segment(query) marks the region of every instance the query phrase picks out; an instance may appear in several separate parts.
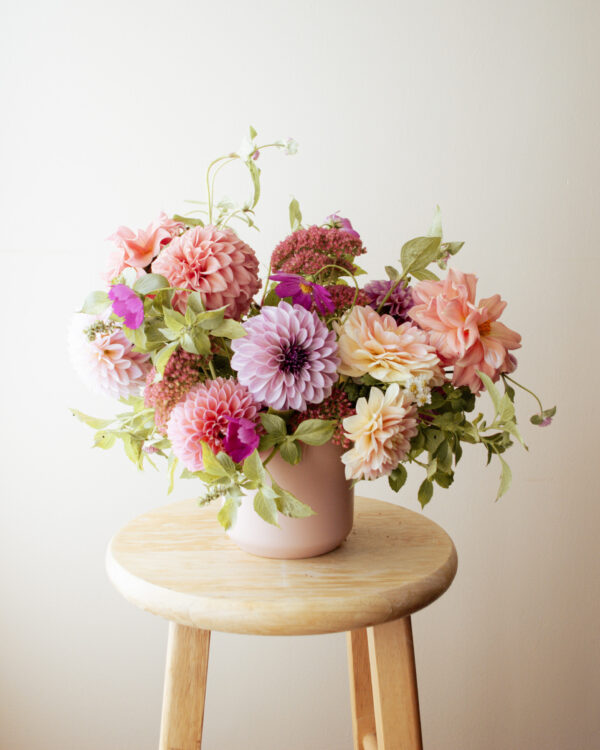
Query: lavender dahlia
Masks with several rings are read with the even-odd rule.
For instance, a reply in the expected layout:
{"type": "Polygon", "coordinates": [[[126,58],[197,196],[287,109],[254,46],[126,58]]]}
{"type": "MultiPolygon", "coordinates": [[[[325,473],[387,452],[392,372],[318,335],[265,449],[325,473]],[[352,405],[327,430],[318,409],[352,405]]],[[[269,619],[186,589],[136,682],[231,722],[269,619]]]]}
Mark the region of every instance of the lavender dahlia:
{"type": "MultiPolygon", "coordinates": [[[[407,314],[409,309],[415,304],[410,287],[405,287],[400,283],[395,286],[379,312],[391,315],[399,324],[410,320],[407,314]]],[[[384,300],[390,289],[393,282],[389,280],[374,280],[365,285],[364,291],[369,299],[369,304],[372,308],[377,310],[384,300]]]]}
{"type": "Polygon", "coordinates": [[[308,404],[320,403],[329,396],[337,377],[338,358],[335,333],[329,330],[316,314],[298,305],[293,306],[283,301],[276,307],[263,307],[260,314],[244,323],[247,336],[232,341],[233,356],[231,365],[237,372],[239,382],[247,387],[257,401],[278,410],[293,409],[304,411],[308,404]]]}

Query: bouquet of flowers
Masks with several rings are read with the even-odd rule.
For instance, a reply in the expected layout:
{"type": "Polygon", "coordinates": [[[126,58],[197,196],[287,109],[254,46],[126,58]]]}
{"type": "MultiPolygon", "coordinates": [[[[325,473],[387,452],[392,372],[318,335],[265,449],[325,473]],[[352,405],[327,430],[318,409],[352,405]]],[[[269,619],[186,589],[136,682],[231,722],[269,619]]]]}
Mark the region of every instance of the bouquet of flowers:
{"type": "Polygon", "coordinates": [[[507,304],[499,295],[478,299],[476,275],[446,267],[464,243],[444,241],[439,210],[427,235],[411,239],[401,247],[397,265],[384,267],[386,277],[361,285],[362,270],[356,260],[367,251],[360,236],[348,219],[332,213],[322,224],[305,226],[297,200],[289,205],[291,233],[276,246],[263,284],[256,254],[230,226],[235,219],[255,229],[255,210],[260,194],[259,156],[270,147],[293,155],[298,145],[290,139],[260,146],[253,127],[241,148],[212,162],[207,171],[207,200],[186,216],[161,214],[145,229],[134,231],[122,226],[109,238],[115,244],[104,276],[105,288],[91,293],[71,325],[70,346],[74,366],[92,387],[121,402],[123,410],[112,419],[98,419],[73,410],[77,417],[96,430],[94,444],[105,450],[120,440],[128,457],[140,468],[160,457],[167,459],[171,489],[177,472],[205,483],[201,503],[224,498],[218,518],[226,529],[233,523],[244,490],[256,491],[255,509],[267,521],[275,524],[278,511],[294,518],[309,515],[311,509],[271,479],[268,464],[276,453],[292,465],[301,461],[303,445],[321,445],[330,441],[341,447],[346,477],[353,481],[386,477],[396,492],[406,482],[408,465],[415,464],[425,473],[417,494],[422,507],[430,501],[435,486],[450,487],[465,443],[480,444],[501,466],[499,497],[510,485],[511,473],[503,455],[515,440],[524,445],[515,415],[515,385],[525,389],[538,401],[539,411],[530,419],[535,425],[548,425],[557,409],[544,409],[535,395],[512,378],[522,337],[499,320],[507,304]],[[252,197],[240,206],[227,199],[215,202],[215,177],[224,166],[240,162],[250,171],[252,197]],[[472,414],[481,391],[487,391],[493,406],[493,418],[472,414]]]}

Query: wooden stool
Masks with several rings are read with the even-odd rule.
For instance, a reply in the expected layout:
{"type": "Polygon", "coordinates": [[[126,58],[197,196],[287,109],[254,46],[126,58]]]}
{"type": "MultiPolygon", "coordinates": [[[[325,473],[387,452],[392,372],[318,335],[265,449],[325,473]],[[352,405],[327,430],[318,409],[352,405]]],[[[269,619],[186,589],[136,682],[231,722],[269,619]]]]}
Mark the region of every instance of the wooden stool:
{"type": "Polygon", "coordinates": [[[228,539],[216,521],[214,509],[199,508],[195,501],[177,502],[148,513],[127,524],[111,541],[107,555],[107,572],[119,592],[134,605],[171,621],[170,626],[159,750],[200,750],[201,743],[210,637],[211,630],[260,635],[304,635],[347,631],[354,741],[354,750],[419,750],[422,744],[410,614],[430,604],[448,588],[456,572],[457,558],[453,542],[441,528],[421,514],[376,500],[357,497],[354,528],[345,544],[329,554],[305,560],[271,560],[247,555],[228,539]]]}

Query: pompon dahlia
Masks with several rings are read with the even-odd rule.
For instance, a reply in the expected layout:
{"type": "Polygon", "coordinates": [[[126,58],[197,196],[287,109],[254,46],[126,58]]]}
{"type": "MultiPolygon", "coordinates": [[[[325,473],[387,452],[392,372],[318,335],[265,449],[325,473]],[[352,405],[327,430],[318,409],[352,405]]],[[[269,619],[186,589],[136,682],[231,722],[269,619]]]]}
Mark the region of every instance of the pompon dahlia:
{"type": "Polygon", "coordinates": [[[305,275],[315,274],[326,265],[335,264],[350,271],[354,271],[354,265],[349,258],[357,256],[366,252],[361,240],[342,230],[335,228],[324,228],[316,226],[312,226],[307,229],[301,229],[294,232],[281,242],[274,251],[271,260],[272,270],[305,275]]]}
{"type": "Polygon", "coordinates": [[[174,453],[191,472],[203,469],[202,452],[202,443],[206,443],[215,454],[222,451],[231,417],[254,421],[258,411],[257,404],[248,389],[235,380],[218,377],[195,386],[189,391],[184,399],[175,406],[169,419],[167,432],[174,453]]]}
{"type": "MultiPolygon", "coordinates": [[[[344,313],[353,305],[356,293],[356,289],[355,285],[349,286],[339,284],[335,285],[329,285],[325,287],[329,293],[333,302],[336,314],[344,313]]],[[[362,288],[358,293],[355,304],[361,306],[365,306],[369,304],[369,298],[362,288]]]]}
{"type": "Polygon", "coordinates": [[[294,414],[290,424],[294,430],[303,421],[307,419],[311,419],[334,420],[338,423],[331,439],[331,442],[342,447],[345,451],[352,447],[351,441],[345,436],[342,423],[343,419],[355,413],[355,410],[346,393],[340,388],[334,387],[330,396],[317,405],[308,405],[306,411],[294,414]]]}
{"type": "MultiPolygon", "coordinates": [[[[229,228],[220,229],[210,225],[191,229],[173,240],[160,254],[152,265],[152,272],[165,276],[171,285],[201,292],[207,310],[227,306],[226,317],[238,319],[249,310],[252,298],[261,285],[258,275],[258,260],[253,250],[246,244],[229,228]]],[[[175,295],[174,306],[181,312],[185,311],[187,292],[180,292],[175,295]]]]}
{"type": "Polygon", "coordinates": [[[188,352],[182,349],[178,349],[170,357],[160,381],[154,382],[156,371],[154,367],[148,372],[144,394],[145,406],[155,409],[155,423],[158,431],[166,436],[168,420],[174,407],[186,395],[189,390],[201,380],[202,374],[202,364],[206,361],[203,357],[188,352]]]}
{"type": "Polygon", "coordinates": [[[132,345],[116,322],[88,315],[75,314],[69,334],[69,346],[72,362],[79,375],[90,388],[113,398],[126,397],[139,394],[144,383],[150,365],[148,355],[133,351],[132,345]]]}
{"type": "Polygon", "coordinates": [[[342,461],[345,465],[345,474],[348,479],[374,479],[389,474],[407,455],[410,449],[410,441],[417,433],[417,413],[416,408],[396,384],[392,384],[385,392],[375,386],[370,389],[368,401],[365,397],[359,398],[356,405],[356,415],[345,418],[343,422],[346,437],[353,442],[353,447],[342,455],[342,461]]]}
{"type": "Polygon", "coordinates": [[[239,381],[248,387],[257,401],[278,410],[287,409],[305,410],[308,404],[320,403],[330,394],[337,377],[338,358],[335,333],[329,330],[316,314],[300,306],[281,301],[277,307],[263,307],[260,314],[243,323],[247,336],[232,341],[232,366],[237,372],[239,381]]]}
{"type": "MultiPolygon", "coordinates": [[[[383,306],[380,312],[391,315],[397,323],[403,323],[409,320],[407,313],[414,304],[411,288],[405,287],[401,284],[397,284],[393,289],[390,295],[383,306]]],[[[377,280],[367,283],[364,288],[364,292],[368,298],[368,303],[373,309],[377,310],[389,292],[393,282],[389,280],[377,280]]]]}
{"type": "Polygon", "coordinates": [[[405,384],[415,377],[423,375],[427,383],[431,385],[441,383],[443,379],[439,359],[433,346],[428,343],[427,334],[423,331],[407,322],[400,325],[389,315],[379,315],[373,308],[356,306],[341,324],[333,324],[339,335],[338,347],[341,360],[339,373],[352,377],[360,377],[367,374],[384,383],[398,383],[405,384]]]}

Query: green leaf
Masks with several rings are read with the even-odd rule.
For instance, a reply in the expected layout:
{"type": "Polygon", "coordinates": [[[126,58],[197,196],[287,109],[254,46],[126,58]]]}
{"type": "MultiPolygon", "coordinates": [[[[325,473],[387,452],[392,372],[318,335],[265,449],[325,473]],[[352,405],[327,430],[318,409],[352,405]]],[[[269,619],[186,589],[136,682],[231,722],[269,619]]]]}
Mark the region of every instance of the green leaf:
{"type": "Polygon", "coordinates": [[[192,291],[194,292],[189,293],[186,301],[187,309],[191,309],[194,313],[199,314],[205,311],[205,306],[202,297],[201,293],[197,291],[192,291]]]}
{"type": "Polygon", "coordinates": [[[499,421],[503,423],[513,421],[515,417],[515,408],[513,403],[506,392],[501,398],[499,404],[498,413],[498,417],[499,421]]]}
{"type": "Polygon", "coordinates": [[[250,208],[254,208],[257,204],[259,200],[260,196],[260,175],[261,171],[257,166],[254,160],[250,157],[246,163],[246,165],[249,169],[253,185],[253,196],[250,208]]]}
{"type": "Polygon", "coordinates": [[[427,466],[427,479],[431,480],[436,473],[438,469],[438,463],[436,458],[433,458],[427,466]]]}
{"type": "Polygon", "coordinates": [[[211,331],[211,335],[215,336],[224,337],[230,339],[237,339],[246,336],[246,331],[242,324],[230,318],[223,321],[220,325],[211,331]]]}
{"type": "Polygon", "coordinates": [[[229,455],[222,451],[216,455],[217,460],[221,465],[226,472],[229,477],[235,478],[237,471],[236,465],[229,455]]]}
{"type": "Polygon", "coordinates": [[[164,308],[163,312],[165,325],[171,330],[178,333],[186,327],[185,317],[180,313],[169,308],[164,308]]]}
{"type": "Polygon", "coordinates": [[[172,452],[168,458],[168,479],[169,481],[167,490],[167,494],[169,494],[173,491],[175,479],[175,474],[176,468],[178,464],[178,459],[172,452]]]}
{"type": "Polygon", "coordinates": [[[556,405],[550,408],[542,411],[541,413],[533,415],[530,419],[530,422],[535,425],[541,425],[545,418],[553,418],[556,413],[557,409],[556,405]]]}
{"type": "Polygon", "coordinates": [[[301,441],[309,445],[316,446],[322,445],[328,442],[333,435],[337,424],[335,420],[308,419],[300,423],[300,424],[293,434],[293,439],[301,441]]]}
{"type": "Polygon", "coordinates": [[[275,499],[276,496],[274,491],[269,487],[263,487],[257,491],[254,500],[254,509],[259,516],[266,522],[275,526],[278,526],[277,519],[277,505],[275,499]]]}
{"type": "Polygon", "coordinates": [[[181,346],[186,352],[194,354],[199,354],[191,334],[186,332],[179,339],[181,346]]]}
{"type": "Polygon", "coordinates": [[[173,342],[164,347],[154,355],[153,362],[158,373],[162,376],[171,356],[179,346],[178,342],[173,342]]]}
{"type": "Polygon", "coordinates": [[[407,478],[407,470],[403,464],[399,464],[397,468],[392,471],[388,477],[388,482],[391,488],[397,493],[405,483],[407,478]]]}
{"type": "Polygon", "coordinates": [[[240,498],[230,495],[225,500],[217,515],[217,520],[226,531],[234,525],[237,517],[237,513],[241,503],[240,498]]]}
{"type": "Polygon", "coordinates": [[[430,428],[426,428],[424,432],[425,436],[425,446],[428,451],[433,454],[436,451],[440,444],[444,439],[444,433],[440,430],[431,426],[430,428]]]}
{"type": "Polygon", "coordinates": [[[257,132],[253,126],[250,126],[249,129],[250,140],[252,141],[256,138],[257,134],[257,132]]]}
{"type": "Polygon", "coordinates": [[[106,291],[94,291],[87,296],[80,312],[86,314],[97,315],[103,313],[111,304],[111,302],[106,291]]]}
{"type": "Polygon", "coordinates": [[[284,438],[287,433],[287,427],[284,419],[277,415],[265,413],[260,413],[260,419],[263,427],[269,435],[279,438],[284,438]]]}
{"type": "Polygon", "coordinates": [[[279,449],[281,455],[284,460],[294,466],[300,462],[302,455],[301,447],[296,443],[293,440],[289,435],[281,445],[279,449]]]}
{"type": "Polygon", "coordinates": [[[242,472],[249,480],[257,485],[261,485],[265,482],[266,476],[264,468],[259,453],[255,450],[252,454],[245,459],[242,466],[242,472]]]}
{"type": "Polygon", "coordinates": [[[458,253],[460,249],[464,246],[464,242],[451,242],[449,243],[444,243],[443,250],[451,255],[454,255],[458,253]]]}
{"type": "Polygon", "coordinates": [[[211,353],[211,343],[208,334],[200,329],[195,327],[192,330],[191,336],[197,353],[201,355],[206,356],[211,353]]]}
{"type": "Polygon", "coordinates": [[[499,391],[493,383],[489,376],[479,370],[475,370],[484,385],[486,390],[489,394],[494,406],[496,415],[499,414],[501,407],[501,400],[502,398],[499,391]]]}
{"type": "Polygon", "coordinates": [[[418,237],[409,241],[402,247],[401,254],[401,262],[403,270],[405,276],[412,273],[416,270],[422,270],[439,255],[440,241],[440,237],[418,237]]]}
{"type": "Polygon", "coordinates": [[[454,475],[452,472],[448,473],[445,473],[441,471],[437,471],[433,478],[436,483],[443,488],[449,488],[454,480],[454,475]]]}
{"type": "Polygon", "coordinates": [[[124,325],[123,326],[123,331],[126,336],[134,345],[139,352],[146,352],[148,344],[146,333],[143,325],[135,329],[131,329],[124,325]]]}
{"type": "Polygon", "coordinates": [[[419,488],[418,493],[418,499],[420,503],[422,508],[424,508],[428,504],[432,497],[433,493],[433,483],[429,479],[425,479],[422,483],[419,488]]]}
{"type": "Polygon", "coordinates": [[[289,205],[289,216],[290,224],[292,231],[295,231],[301,227],[302,219],[302,214],[300,208],[299,203],[294,197],[289,205]]]}
{"type": "Polygon", "coordinates": [[[110,424],[115,420],[111,419],[102,419],[89,416],[80,411],[76,409],[70,409],[72,415],[89,426],[93,428],[98,430],[102,429],[110,424]]]}
{"type": "Polygon", "coordinates": [[[206,443],[202,443],[202,451],[203,471],[216,479],[228,477],[228,471],[220,462],[206,443]]]}
{"type": "Polygon", "coordinates": [[[194,322],[205,330],[212,330],[221,324],[224,318],[226,310],[226,306],[212,310],[206,310],[194,314],[194,322]]]}
{"type": "Polygon", "coordinates": [[[173,220],[181,222],[191,227],[200,226],[204,227],[204,223],[201,219],[197,218],[188,217],[177,214],[173,215],[173,220]]]}
{"type": "Polygon", "coordinates": [[[305,518],[316,514],[311,507],[297,499],[294,495],[275,484],[272,486],[276,493],[275,501],[279,512],[288,517],[297,518],[305,518]]]}
{"type": "Polygon", "coordinates": [[[502,465],[501,472],[500,483],[496,500],[498,500],[507,491],[510,486],[512,479],[512,473],[510,467],[502,457],[499,454],[498,457],[502,465]]]}
{"type": "Polygon", "coordinates": [[[393,266],[386,265],[385,270],[388,277],[391,281],[399,281],[401,277],[400,272],[393,266]]]}
{"type": "Polygon", "coordinates": [[[432,223],[428,232],[428,235],[432,237],[438,237],[441,239],[443,236],[442,226],[441,211],[440,206],[436,204],[436,207],[432,223]]]}
{"type": "Polygon", "coordinates": [[[412,271],[412,275],[418,280],[432,280],[436,281],[440,279],[435,273],[430,270],[426,269],[416,269],[412,271]]]}
{"type": "Polygon", "coordinates": [[[163,276],[159,274],[150,273],[139,278],[134,284],[133,288],[135,292],[145,295],[155,292],[161,289],[165,289],[170,287],[169,281],[163,276]]]}
{"type": "Polygon", "coordinates": [[[116,436],[113,432],[101,430],[95,434],[94,439],[94,447],[98,447],[106,450],[112,447],[116,440],[116,436]]]}

